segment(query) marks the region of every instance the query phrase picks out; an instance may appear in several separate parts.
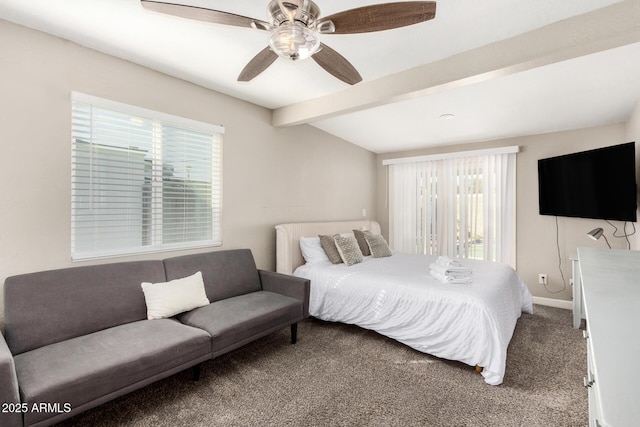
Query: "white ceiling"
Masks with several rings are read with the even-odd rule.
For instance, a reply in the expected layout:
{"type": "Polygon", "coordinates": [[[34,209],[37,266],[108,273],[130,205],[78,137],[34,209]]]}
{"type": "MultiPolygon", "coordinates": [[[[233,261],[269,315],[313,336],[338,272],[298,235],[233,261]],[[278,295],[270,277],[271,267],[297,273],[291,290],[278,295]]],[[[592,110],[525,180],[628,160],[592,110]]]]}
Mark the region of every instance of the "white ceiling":
{"type": "MultiPolygon", "coordinates": [[[[332,77],[311,60],[293,63],[279,60],[251,82],[238,83],[235,78],[250,59],[267,45],[268,32],[204,23],[145,11],[137,0],[0,0],[0,17],[148,67],[200,85],[274,110],[274,125],[308,123],[362,147],[378,153],[549,132],[625,121],[640,95],[640,4],[639,0],[490,0],[484,1],[438,0],[435,20],[407,27],[377,33],[323,36],[322,41],[344,55],[360,72],[364,81],[351,87],[332,77]],[[455,114],[455,119],[440,120],[442,114],[455,114]]],[[[266,0],[239,1],[227,0],[171,0],[176,3],[190,4],[266,20],[266,0]]],[[[350,8],[382,2],[378,0],[333,0],[316,0],[324,16],[350,8]]]]}

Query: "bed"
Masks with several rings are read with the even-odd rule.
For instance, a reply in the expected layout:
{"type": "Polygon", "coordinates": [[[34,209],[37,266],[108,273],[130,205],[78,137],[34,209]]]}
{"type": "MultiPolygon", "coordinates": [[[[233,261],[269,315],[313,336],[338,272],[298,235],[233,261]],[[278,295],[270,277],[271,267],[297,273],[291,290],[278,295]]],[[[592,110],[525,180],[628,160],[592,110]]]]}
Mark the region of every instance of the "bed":
{"type": "Polygon", "coordinates": [[[300,247],[300,238],[343,233],[364,229],[380,235],[380,225],[373,220],[283,224],[276,226],[277,246],[276,263],[278,272],[308,278],[311,282],[309,315],[322,320],[352,324],[375,331],[424,353],[482,368],[481,372],[487,385],[500,385],[505,375],[507,350],[518,318],[522,312],[533,313],[532,296],[513,268],[503,264],[472,260],[463,260],[464,265],[473,271],[473,281],[469,284],[444,283],[430,276],[430,266],[439,257],[395,253],[389,257],[364,257],[362,262],[349,266],[323,261],[305,263],[300,247]]]}

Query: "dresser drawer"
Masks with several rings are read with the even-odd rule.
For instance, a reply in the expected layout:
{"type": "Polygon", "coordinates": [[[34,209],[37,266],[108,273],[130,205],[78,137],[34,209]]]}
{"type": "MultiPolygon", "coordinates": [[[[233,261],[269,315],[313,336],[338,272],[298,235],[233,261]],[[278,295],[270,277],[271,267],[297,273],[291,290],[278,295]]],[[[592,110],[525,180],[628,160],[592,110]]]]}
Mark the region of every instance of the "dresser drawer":
{"type": "Polygon", "coordinates": [[[591,345],[591,341],[589,338],[589,330],[583,331],[587,347],[587,371],[583,381],[588,394],[589,420],[589,427],[602,427],[599,421],[601,419],[600,406],[598,395],[599,394],[597,379],[595,375],[595,370],[593,358],[593,353],[591,345]]]}

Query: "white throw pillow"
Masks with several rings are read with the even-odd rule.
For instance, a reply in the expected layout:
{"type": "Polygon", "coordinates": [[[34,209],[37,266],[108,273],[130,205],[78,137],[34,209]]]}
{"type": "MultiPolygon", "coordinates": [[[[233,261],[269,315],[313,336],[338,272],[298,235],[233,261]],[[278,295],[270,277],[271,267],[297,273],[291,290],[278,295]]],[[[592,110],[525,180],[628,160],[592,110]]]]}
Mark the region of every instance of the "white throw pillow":
{"type": "Polygon", "coordinates": [[[153,283],[143,282],[141,285],[145,298],[148,319],[160,319],[170,317],[180,313],[188,311],[198,307],[205,306],[210,303],[206,295],[201,271],[199,271],[191,276],[162,283],[153,283]]]}
{"type": "Polygon", "coordinates": [[[306,263],[312,263],[326,261],[330,261],[326,253],[321,244],[319,237],[300,237],[300,246],[303,258],[304,258],[306,263]]]}

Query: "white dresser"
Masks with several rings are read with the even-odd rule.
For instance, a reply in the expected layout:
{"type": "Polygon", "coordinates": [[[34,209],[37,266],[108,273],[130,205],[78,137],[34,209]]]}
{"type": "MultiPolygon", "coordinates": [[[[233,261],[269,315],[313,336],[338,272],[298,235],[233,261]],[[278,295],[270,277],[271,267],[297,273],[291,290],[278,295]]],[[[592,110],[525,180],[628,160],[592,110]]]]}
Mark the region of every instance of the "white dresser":
{"type": "Polygon", "coordinates": [[[578,254],[581,286],[587,327],[585,334],[587,340],[588,372],[585,378],[585,385],[588,389],[590,426],[624,427],[640,425],[640,371],[637,366],[640,354],[640,251],[596,249],[592,248],[578,248],[578,254]]]}

